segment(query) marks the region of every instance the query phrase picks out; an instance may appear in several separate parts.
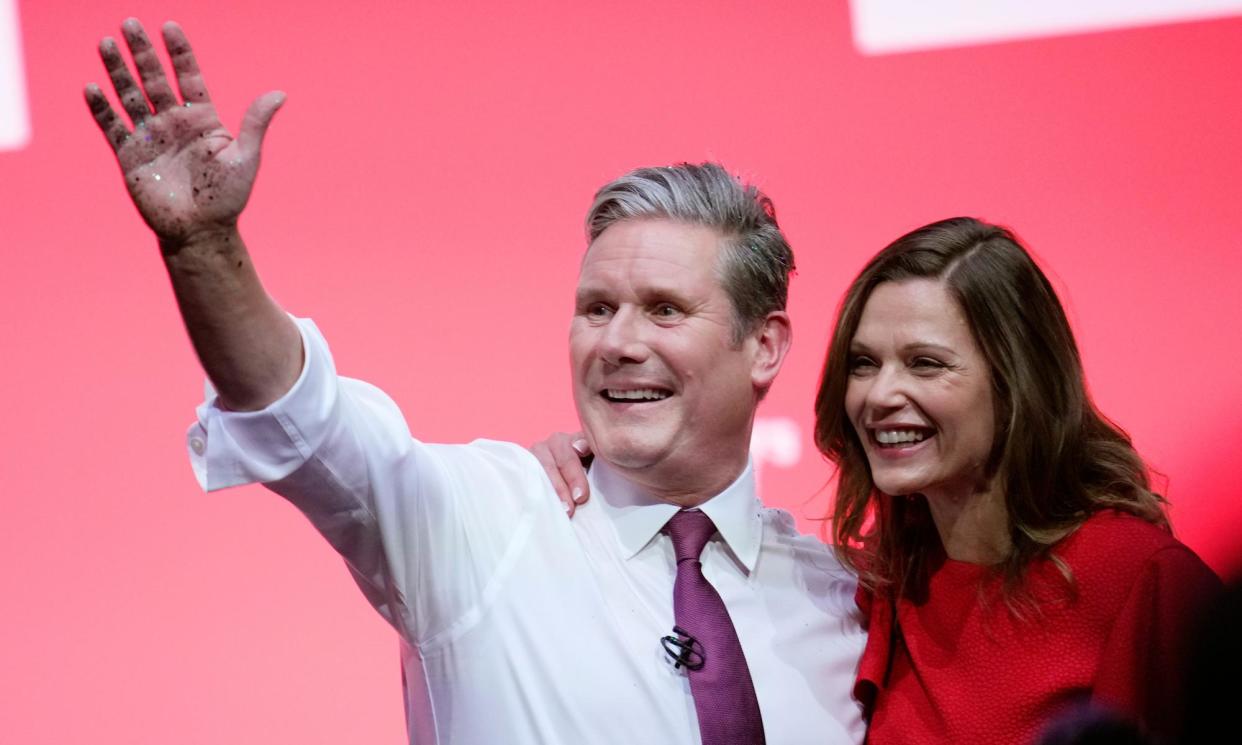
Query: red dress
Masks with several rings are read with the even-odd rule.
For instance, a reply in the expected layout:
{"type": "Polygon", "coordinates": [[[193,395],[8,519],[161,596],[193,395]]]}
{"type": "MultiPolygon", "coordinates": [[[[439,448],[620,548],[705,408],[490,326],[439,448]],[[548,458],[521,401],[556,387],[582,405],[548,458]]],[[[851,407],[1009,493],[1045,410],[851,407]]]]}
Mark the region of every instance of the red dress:
{"type": "Polygon", "coordinates": [[[1041,615],[1029,621],[1016,620],[1000,598],[981,603],[980,584],[987,573],[986,567],[946,559],[931,575],[928,602],[917,605],[906,599],[897,602],[898,635],[894,633],[891,601],[860,593],[859,603],[869,618],[868,637],[854,694],[869,707],[868,743],[1032,743],[1051,719],[1074,703],[1089,702],[1138,720],[1155,735],[1177,736],[1189,638],[1202,611],[1223,590],[1219,578],[1189,549],[1164,531],[1139,518],[1109,511],[1096,514],[1052,550],[1071,569],[1077,590],[1072,594],[1052,561],[1039,562],[1028,575],[1031,589],[1041,601],[1041,615]]]}

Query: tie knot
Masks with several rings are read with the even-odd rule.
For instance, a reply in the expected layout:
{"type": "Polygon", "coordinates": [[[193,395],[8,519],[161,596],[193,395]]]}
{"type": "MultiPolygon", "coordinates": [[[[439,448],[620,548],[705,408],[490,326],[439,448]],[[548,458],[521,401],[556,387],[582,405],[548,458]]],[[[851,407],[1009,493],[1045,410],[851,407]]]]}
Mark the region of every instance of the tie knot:
{"type": "Polygon", "coordinates": [[[681,510],[670,519],[663,530],[670,536],[674,546],[676,558],[678,562],[688,559],[698,560],[704,547],[716,530],[716,526],[706,514],[698,510],[692,511],[681,510]]]}

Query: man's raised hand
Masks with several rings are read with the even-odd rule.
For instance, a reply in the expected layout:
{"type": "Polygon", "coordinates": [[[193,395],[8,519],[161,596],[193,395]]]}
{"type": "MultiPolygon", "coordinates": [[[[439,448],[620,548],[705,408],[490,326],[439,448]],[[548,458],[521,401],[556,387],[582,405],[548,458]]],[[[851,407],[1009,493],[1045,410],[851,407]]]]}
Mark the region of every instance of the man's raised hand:
{"type": "Polygon", "coordinates": [[[85,98],[93,116],[116,155],[132,200],[166,251],[174,251],[199,237],[223,230],[232,231],[251,192],[259,164],[262,139],[276,110],[285,102],[282,92],[270,92],[256,99],[248,109],[236,139],[224,128],[210,99],[191,48],[181,28],[172,21],[163,26],[163,37],[176,77],[180,98],[175,94],[155,50],[141,24],[132,17],[122,24],[122,32],[138,72],[140,84],[134,80],[116,41],[109,36],[101,41],[99,51],[117,96],[132,125],[132,130],[113,109],[99,86],[92,83],[85,88],[85,98]]]}
{"type": "Polygon", "coordinates": [[[249,197],[259,165],[262,137],[285,96],[277,91],[260,97],[250,106],[236,139],[223,127],[207,93],[195,58],[181,28],[171,21],[163,27],[164,42],[169,53],[179,95],[175,94],[155,51],[140,23],[131,17],[121,28],[138,74],[136,82],[114,38],[103,38],[98,49],[119,101],[132,126],[120,118],[97,84],[87,85],[84,96],[94,118],[115,153],[132,200],[158,238],[179,309],[195,349],[224,406],[236,410],[259,410],[288,392],[302,368],[302,344],[297,326],[264,290],[236,225],[249,197]]]}

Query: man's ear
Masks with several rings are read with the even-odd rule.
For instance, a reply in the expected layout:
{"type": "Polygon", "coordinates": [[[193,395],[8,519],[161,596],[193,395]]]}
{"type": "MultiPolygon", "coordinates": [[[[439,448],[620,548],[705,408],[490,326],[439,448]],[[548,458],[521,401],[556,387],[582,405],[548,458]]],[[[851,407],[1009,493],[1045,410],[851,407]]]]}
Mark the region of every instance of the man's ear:
{"type": "Polygon", "coordinates": [[[757,390],[764,391],[771,385],[781,368],[792,342],[792,327],[787,313],[783,311],[773,311],[767,315],[751,334],[750,341],[754,349],[752,368],[752,380],[757,390]]]}

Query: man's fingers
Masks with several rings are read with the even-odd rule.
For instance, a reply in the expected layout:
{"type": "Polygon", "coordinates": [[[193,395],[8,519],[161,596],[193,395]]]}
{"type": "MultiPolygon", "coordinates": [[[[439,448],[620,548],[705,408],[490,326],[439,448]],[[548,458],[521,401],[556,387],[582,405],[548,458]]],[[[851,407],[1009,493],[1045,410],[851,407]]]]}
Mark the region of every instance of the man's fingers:
{"type": "Polygon", "coordinates": [[[135,126],[139,126],[150,114],[150,109],[143,93],[136,84],[122,56],[115,40],[106,36],[101,42],[99,48],[100,56],[112,82],[117,96],[135,126]]]}
{"type": "Polygon", "coordinates": [[[570,487],[561,476],[560,471],[546,441],[533,444],[529,449],[544,469],[559,499],[567,513],[571,518],[575,509],[575,505],[570,487]]]}
{"type": "Polygon", "coordinates": [[[140,22],[131,17],[122,24],[122,31],[140,77],[146,96],[157,113],[175,107],[177,100],[165,77],[163,67],[140,22]]]}
{"type": "Polygon", "coordinates": [[[238,134],[237,143],[243,157],[257,157],[261,149],[262,142],[274,114],[283,104],[286,99],[285,93],[278,91],[273,91],[261,96],[252,103],[245,115],[238,134]]]}
{"type": "Polygon", "coordinates": [[[98,85],[91,83],[85,88],[84,95],[87,104],[97,124],[114,151],[118,150],[130,135],[128,128],[112,108],[103,92],[98,85]]]}
{"type": "Polygon", "coordinates": [[[170,21],[164,24],[162,31],[165,43],[177,80],[182,99],[187,103],[208,103],[210,99],[195,57],[183,30],[174,22],[170,21]]]}

